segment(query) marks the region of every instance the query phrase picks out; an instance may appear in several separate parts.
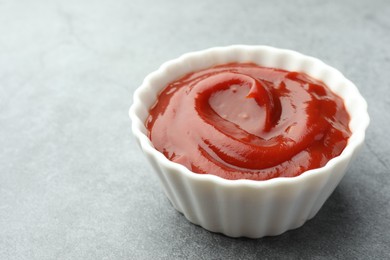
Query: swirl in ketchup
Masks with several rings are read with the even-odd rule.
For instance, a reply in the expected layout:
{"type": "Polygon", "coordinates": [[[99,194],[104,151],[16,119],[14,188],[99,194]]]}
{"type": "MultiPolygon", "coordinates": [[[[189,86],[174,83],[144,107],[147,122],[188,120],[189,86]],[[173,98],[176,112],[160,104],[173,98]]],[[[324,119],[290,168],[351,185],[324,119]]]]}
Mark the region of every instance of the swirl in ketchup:
{"type": "Polygon", "coordinates": [[[339,155],[345,147],[351,133],[348,127],[349,116],[340,97],[335,94],[322,82],[302,73],[263,67],[249,63],[231,63],[207,69],[189,74],[169,84],[160,94],[156,103],[151,109],[146,124],[152,144],[171,161],[182,164],[195,173],[216,175],[226,179],[240,179],[263,180],[279,177],[290,177],[297,176],[307,170],[324,166],[331,159],[339,155]]]}

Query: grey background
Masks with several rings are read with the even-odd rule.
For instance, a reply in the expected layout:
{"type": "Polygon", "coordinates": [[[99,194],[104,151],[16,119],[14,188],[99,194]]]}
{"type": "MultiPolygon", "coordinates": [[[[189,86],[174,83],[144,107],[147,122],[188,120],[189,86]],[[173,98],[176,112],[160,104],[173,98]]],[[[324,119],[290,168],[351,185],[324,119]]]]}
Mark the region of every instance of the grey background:
{"type": "Polygon", "coordinates": [[[133,1],[117,0],[81,1],[77,0],[61,1],[0,0],[0,259],[219,259],[294,258],[386,259],[390,257],[390,193],[389,170],[390,94],[390,2],[386,0],[356,1],[249,1],[133,1]],[[366,146],[338,187],[315,218],[298,229],[279,236],[259,239],[234,239],[209,232],[189,223],[182,215],[176,212],[165,197],[156,177],[135,143],[128,114],[133,92],[141,83],[144,77],[165,61],[187,52],[211,47],[238,44],[262,44],[291,49],[316,57],[337,68],[356,84],[368,102],[371,124],[367,133],[366,146]]]}

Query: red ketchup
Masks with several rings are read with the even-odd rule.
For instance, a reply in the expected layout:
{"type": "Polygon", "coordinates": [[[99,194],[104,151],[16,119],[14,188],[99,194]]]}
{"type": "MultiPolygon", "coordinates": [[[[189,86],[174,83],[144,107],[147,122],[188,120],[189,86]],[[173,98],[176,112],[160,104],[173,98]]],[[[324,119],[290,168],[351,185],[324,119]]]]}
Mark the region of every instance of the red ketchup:
{"type": "Polygon", "coordinates": [[[342,99],[331,91],[323,82],[314,79],[304,73],[295,72],[263,67],[249,63],[231,63],[207,69],[189,74],[169,84],[159,95],[156,103],[151,109],[146,124],[150,138],[155,148],[164,154],[169,160],[183,165],[195,173],[216,175],[226,179],[268,180],[272,178],[297,176],[305,171],[323,166],[331,159],[339,155],[345,147],[351,134],[348,127],[349,117],[342,99]]]}

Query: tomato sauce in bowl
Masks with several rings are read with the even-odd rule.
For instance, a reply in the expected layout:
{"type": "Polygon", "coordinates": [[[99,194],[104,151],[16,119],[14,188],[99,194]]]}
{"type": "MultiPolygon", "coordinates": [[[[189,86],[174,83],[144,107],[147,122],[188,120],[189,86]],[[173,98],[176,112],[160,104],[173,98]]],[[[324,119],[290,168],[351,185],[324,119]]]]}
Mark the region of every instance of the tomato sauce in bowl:
{"type": "Polygon", "coordinates": [[[251,63],[229,63],[191,73],[168,84],[159,95],[146,121],[149,136],[155,148],[164,154],[169,160],[183,165],[193,172],[200,174],[211,174],[232,180],[242,179],[257,180],[266,180],[279,177],[295,177],[308,170],[324,166],[327,162],[341,153],[347,144],[351,132],[348,126],[350,118],[344,106],[343,99],[334,93],[322,82],[304,73],[264,67],[251,63]]]}

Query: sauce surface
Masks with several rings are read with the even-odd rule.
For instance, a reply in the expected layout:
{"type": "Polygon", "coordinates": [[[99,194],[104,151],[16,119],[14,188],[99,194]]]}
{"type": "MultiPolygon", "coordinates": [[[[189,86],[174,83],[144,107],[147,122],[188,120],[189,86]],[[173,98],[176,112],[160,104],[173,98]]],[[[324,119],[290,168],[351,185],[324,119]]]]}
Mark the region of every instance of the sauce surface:
{"type": "Polygon", "coordinates": [[[146,124],[152,144],[170,160],[183,165],[195,173],[216,175],[226,179],[240,179],[263,180],[279,177],[296,177],[305,171],[323,166],[331,159],[339,155],[345,147],[351,133],[348,127],[349,117],[342,99],[335,94],[322,82],[314,79],[305,74],[264,67],[249,63],[232,63],[214,67],[189,74],[171,83],[159,94],[156,104],[150,109],[146,124]]]}

